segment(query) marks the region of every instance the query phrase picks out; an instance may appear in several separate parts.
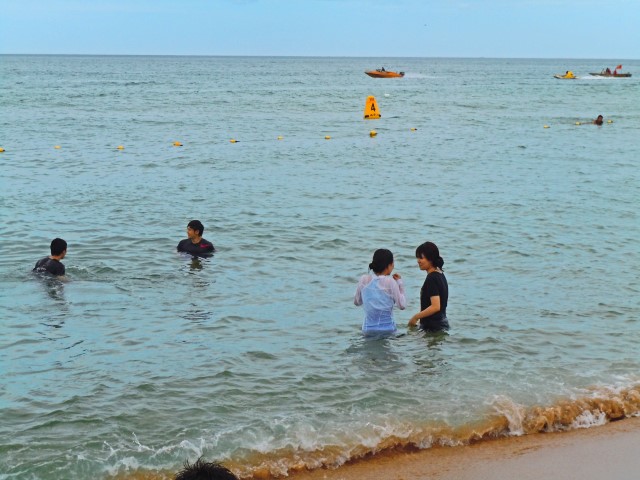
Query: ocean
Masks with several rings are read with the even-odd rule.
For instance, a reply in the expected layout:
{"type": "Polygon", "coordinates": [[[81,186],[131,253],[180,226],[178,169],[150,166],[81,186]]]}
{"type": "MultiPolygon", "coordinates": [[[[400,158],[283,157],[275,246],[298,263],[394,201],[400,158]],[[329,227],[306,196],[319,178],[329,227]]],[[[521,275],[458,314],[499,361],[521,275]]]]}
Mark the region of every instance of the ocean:
{"type": "Polygon", "coordinates": [[[28,56],[0,56],[0,166],[0,286],[0,479],[169,479],[187,459],[220,460],[243,477],[285,476],[305,468],[333,467],[378,452],[468,443],[488,438],[587,427],[640,413],[640,219],[640,60],[371,58],[28,56]],[[352,305],[356,285],[378,247],[391,249],[406,286],[408,309],[394,312],[400,336],[369,340],[361,335],[362,309],[352,305]],[[405,325],[419,309],[419,291],[425,276],[415,263],[415,247],[427,240],[439,245],[450,289],[448,334],[424,334],[405,325]],[[67,281],[37,278],[30,270],[56,236],[68,241],[67,281]],[[194,259],[175,252],[191,219],[200,219],[217,251],[212,258],[194,259]],[[633,78],[596,78],[587,74],[622,63],[633,78]],[[407,72],[403,79],[371,79],[363,71],[379,67],[407,72]],[[374,94],[383,118],[363,120],[365,99],[374,94]],[[556,80],[554,73],[575,72],[578,80],[556,80]],[[602,113],[604,126],[589,123],[602,113]]]}

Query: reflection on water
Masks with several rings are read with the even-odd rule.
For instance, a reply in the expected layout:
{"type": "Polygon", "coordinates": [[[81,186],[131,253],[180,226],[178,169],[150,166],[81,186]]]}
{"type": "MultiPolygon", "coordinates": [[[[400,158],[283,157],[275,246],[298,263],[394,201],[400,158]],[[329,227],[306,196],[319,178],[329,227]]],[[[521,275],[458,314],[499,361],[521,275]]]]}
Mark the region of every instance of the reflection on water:
{"type": "Polygon", "coordinates": [[[45,311],[41,324],[45,326],[56,328],[62,328],[69,313],[69,304],[65,296],[65,283],[58,278],[47,275],[39,274],[33,274],[43,287],[49,299],[53,300],[53,304],[48,305],[45,311]]]}
{"type": "Polygon", "coordinates": [[[203,269],[203,265],[201,259],[197,257],[192,257],[190,266],[190,270],[192,271],[197,270],[201,270],[203,269]]]}
{"type": "Polygon", "coordinates": [[[213,312],[207,307],[211,304],[204,298],[208,298],[208,288],[215,280],[207,269],[210,265],[212,256],[200,257],[181,253],[180,255],[188,260],[184,265],[183,271],[188,275],[185,279],[191,293],[197,297],[202,297],[202,302],[198,301],[194,298],[184,310],[180,317],[196,324],[204,324],[211,323],[213,312]]]}
{"type": "Polygon", "coordinates": [[[203,309],[196,305],[192,304],[190,307],[181,317],[186,320],[199,324],[206,324],[211,321],[213,312],[203,309]]]}
{"type": "Polygon", "coordinates": [[[45,287],[46,291],[50,298],[66,305],[66,301],[64,297],[64,283],[54,278],[44,278],[42,283],[45,287]]]}
{"type": "Polygon", "coordinates": [[[417,367],[417,373],[423,375],[428,375],[441,374],[443,371],[443,367],[447,365],[447,361],[443,358],[442,349],[449,335],[447,331],[428,332],[416,327],[411,329],[412,333],[411,338],[415,340],[415,350],[412,351],[412,362],[417,367]]]}
{"type": "Polygon", "coordinates": [[[441,331],[431,332],[422,330],[418,330],[424,340],[428,348],[435,348],[440,347],[445,340],[449,337],[449,333],[446,331],[441,331]]]}
{"type": "Polygon", "coordinates": [[[365,336],[361,336],[354,340],[352,344],[346,351],[347,354],[353,356],[354,361],[363,372],[369,375],[375,375],[381,373],[391,373],[396,372],[404,367],[405,363],[400,355],[395,350],[397,341],[402,335],[395,335],[365,336]]]}

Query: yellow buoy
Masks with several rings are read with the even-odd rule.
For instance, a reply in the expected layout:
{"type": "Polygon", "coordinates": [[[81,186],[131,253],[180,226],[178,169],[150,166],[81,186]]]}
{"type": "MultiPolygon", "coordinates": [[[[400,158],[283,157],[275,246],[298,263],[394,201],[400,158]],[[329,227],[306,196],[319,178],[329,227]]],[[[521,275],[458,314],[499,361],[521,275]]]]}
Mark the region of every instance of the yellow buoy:
{"type": "Polygon", "coordinates": [[[411,128],[411,131],[417,131],[417,128],[411,128]]]}
{"type": "Polygon", "coordinates": [[[174,141],[176,142],[173,142],[173,146],[180,147],[184,145],[178,141],[174,141]]]}
{"type": "Polygon", "coordinates": [[[0,148],[0,153],[5,152],[5,149],[1,147],[0,148]]]}
{"type": "Polygon", "coordinates": [[[377,134],[378,133],[374,130],[371,130],[369,133],[370,137],[375,137],[377,134]]]}
{"type": "Polygon", "coordinates": [[[368,96],[365,103],[364,115],[364,119],[377,119],[382,118],[378,108],[377,102],[374,96],[368,96]]]}
{"type": "Polygon", "coordinates": [[[230,143],[237,143],[237,140],[235,139],[230,139],[230,143]]]}
{"type": "Polygon", "coordinates": [[[325,138],[325,140],[330,140],[331,138],[331,136],[327,135],[323,138],[325,138]]]}
{"type": "Polygon", "coordinates": [[[284,138],[282,136],[278,136],[277,139],[277,140],[281,140],[284,138]]]}
{"type": "Polygon", "coordinates": [[[581,125],[581,122],[575,122],[575,125],[581,125]]]}
{"type": "Polygon", "coordinates": [[[546,129],[550,128],[549,125],[544,125],[543,129],[544,128],[546,129]]]}
{"type": "Polygon", "coordinates": [[[612,122],[613,124],[613,120],[607,120],[607,123],[611,124],[612,122]]]}
{"type": "Polygon", "coordinates": [[[54,149],[59,149],[62,147],[60,145],[56,145],[55,144],[54,149]]]}
{"type": "Polygon", "coordinates": [[[119,150],[124,150],[125,147],[123,145],[119,145],[117,148],[119,150]]]}

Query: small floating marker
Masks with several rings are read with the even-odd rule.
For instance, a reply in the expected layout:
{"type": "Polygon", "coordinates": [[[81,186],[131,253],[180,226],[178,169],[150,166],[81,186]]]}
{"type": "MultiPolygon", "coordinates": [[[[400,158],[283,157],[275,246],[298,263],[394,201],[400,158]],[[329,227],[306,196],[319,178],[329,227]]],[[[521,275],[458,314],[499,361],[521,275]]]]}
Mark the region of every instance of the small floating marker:
{"type": "Polygon", "coordinates": [[[59,149],[62,147],[60,145],[56,145],[55,144],[54,149],[59,149]]]}
{"type": "Polygon", "coordinates": [[[577,121],[579,122],[575,122],[575,125],[579,125],[577,126],[581,125],[581,122],[577,121]]]}
{"type": "Polygon", "coordinates": [[[370,137],[375,137],[377,134],[378,133],[374,130],[371,130],[369,133],[370,137]]]}
{"type": "Polygon", "coordinates": [[[279,136],[278,135],[277,140],[283,140],[283,136],[279,136]]]}
{"type": "Polygon", "coordinates": [[[232,138],[231,140],[230,138],[230,143],[237,143],[237,140],[232,138]]]}
{"type": "Polygon", "coordinates": [[[327,135],[323,138],[325,138],[325,140],[330,140],[331,138],[331,136],[327,135]]]}
{"type": "Polygon", "coordinates": [[[417,131],[417,128],[411,128],[411,131],[417,131]]]}
{"type": "Polygon", "coordinates": [[[544,128],[546,129],[550,128],[549,125],[544,125],[543,129],[544,128]]]}
{"type": "Polygon", "coordinates": [[[382,118],[378,108],[377,102],[374,96],[368,96],[365,103],[364,115],[364,119],[377,119],[382,118]]]}
{"type": "Polygon", "coordinates": [[[180,142],[178,141],[174,141],[176,142],[173,142],[173,146],[178,147],[180,147],[184,145],[180,142]]]}
{"type": "Polygon", "coordinates": [[[0,153],[6,152],[5,151],[5,149],[1,147],[0,148],[0,153]]]}
{"type": "Polygon", "coordinates": [[[117,148],[119,150],[124,150],[125,147],[123,145],[119,145],[117,148]]]}
{"type": "Polygon", "coordinates": [[[613,120],[607,120],[608,125],[609,124],[613,123],[613,120]]]}

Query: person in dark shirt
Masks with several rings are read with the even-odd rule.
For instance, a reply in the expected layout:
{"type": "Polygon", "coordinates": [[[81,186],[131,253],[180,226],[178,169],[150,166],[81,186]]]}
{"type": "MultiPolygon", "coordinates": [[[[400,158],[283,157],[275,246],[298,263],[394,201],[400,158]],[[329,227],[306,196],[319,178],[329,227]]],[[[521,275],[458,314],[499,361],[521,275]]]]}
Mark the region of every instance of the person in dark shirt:
{"type": "Polygon", "coordinates": [[[47,273],[56,276],[65,276],[65,268],[61,261],[66,256],[67,250],[67,245],[66,241],[60,238],[56,238],[51,242],[50,247],[51,255],[43,258],[37,262],[33,270],[34,271],[40,273],[47,273]]]}
{"type": "Polygon", "coordinates": [[[427,271],[427,277],[421,289],[420,299],[421,305],[421,311],[414,315],[409,322],[409,326],[415,326],[419,320],[421,329],[432,332],[450,329],[446,314],[446,310],[448,301],[448,283],[442,269],[444,261],[440,255],[438,247],[433,242],[426,242],[416,248],[416,258],[420,269],[427,271]]]}
{"type": "Polygon", "coordinates": [[[602,115],[598,115],[598,116],[593,122],[593,124],[598,125],[598,126],[603,125],[603,117],[602,115]]]}
{"type": "Polygon", "coordinates": [[[204,227],[199,220],[193,220],[189,222],[186,230],[188,238],[180,241],[177,247],[177,252],[185,252],[193,255],[204,256],[212,254],[215,250],[214,245],[202,237],[204,227]]]}

